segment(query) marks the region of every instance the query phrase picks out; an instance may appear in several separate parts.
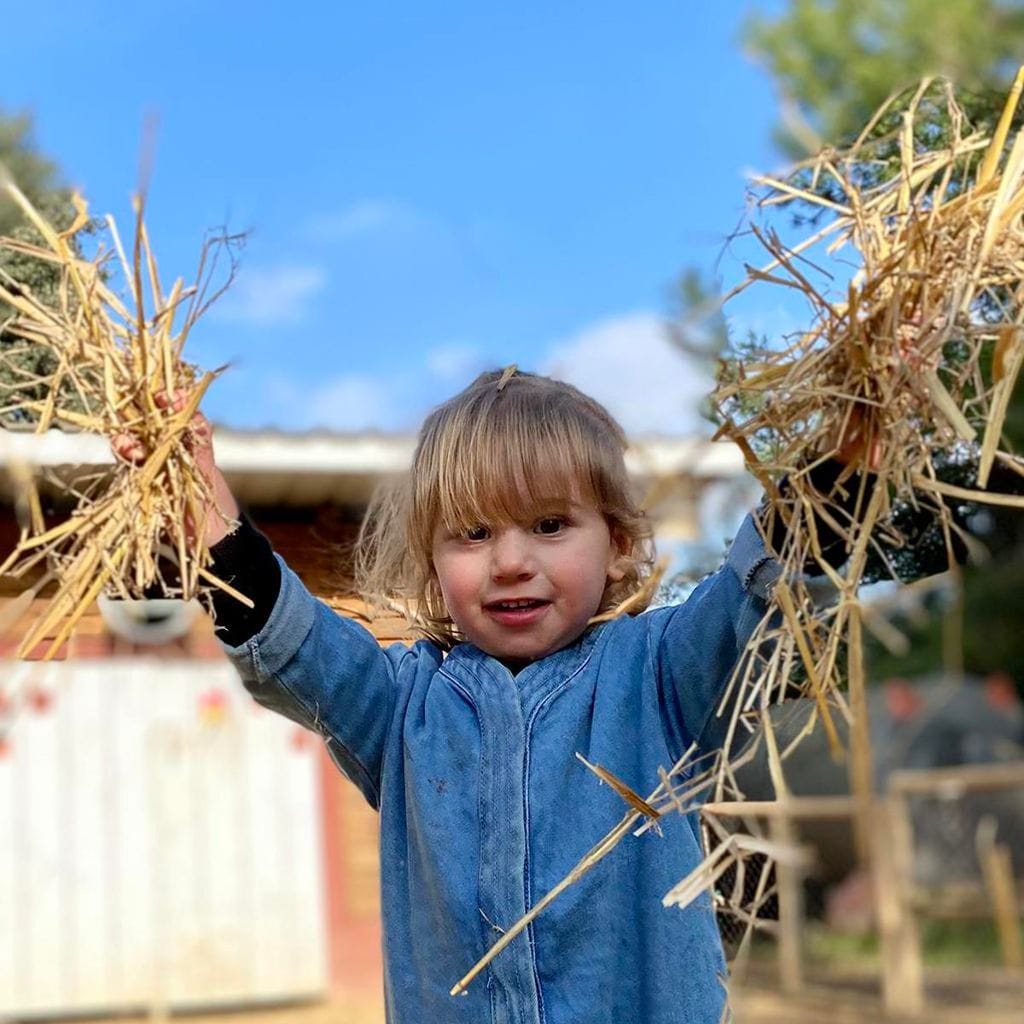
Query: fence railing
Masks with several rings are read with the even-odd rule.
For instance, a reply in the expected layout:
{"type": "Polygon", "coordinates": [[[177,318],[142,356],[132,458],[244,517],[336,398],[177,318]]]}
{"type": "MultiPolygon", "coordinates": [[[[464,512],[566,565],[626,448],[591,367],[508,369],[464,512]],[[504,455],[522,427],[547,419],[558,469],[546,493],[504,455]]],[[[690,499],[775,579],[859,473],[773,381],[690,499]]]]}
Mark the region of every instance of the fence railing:
{"type": "MultiPolygon", "coordinates": [[[[1021,938],[1022,887],[1018,876],[1024,872],[1024,761],[934,769],[900,770],[889,775],[884,792],[872,795],[867,809],[853,796],[789,796],[773,801],[724,801],[703,805],[702,814],[722,819],[758,821],[777,845],[799,845],[799,825],[810,822],[849,822],[851,841],[859,822],[872,822],[860,867],[870,875],[872,907],[879,937],[881,985],[886,1010],[892,1014],[921,1015],[926,1006],[921,928],[923,920],[963,915],[992,917],[1004,967],[1024,972],[1021,938]]],[[[812,855],[781,858],[774,866],[776,896],[779,982],[784,991],[799,992],[805,984],[803,941],[805,918],[803,883],[812,855]]]]}

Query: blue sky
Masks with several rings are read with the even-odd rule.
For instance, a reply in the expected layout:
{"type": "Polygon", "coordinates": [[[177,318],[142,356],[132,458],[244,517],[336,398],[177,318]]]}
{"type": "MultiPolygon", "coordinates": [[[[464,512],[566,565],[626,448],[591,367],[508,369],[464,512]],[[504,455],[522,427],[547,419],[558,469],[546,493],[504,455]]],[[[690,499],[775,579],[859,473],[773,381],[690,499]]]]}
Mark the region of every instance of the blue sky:
{"type": "MultiPolygon", "coordinates": [[[[778,164],[769,133],[777,111],[769,80],[740,51],[736,35],[748,5],[742,2],[613,4],[347,3],[127,3],[79,0],[71,16],[65,4],[16,4],[4,14],[4,66],[0,105],[35,113],[37,142],[87,194],[95,212],[113,211],[126,229],[146,115],[158,118],[148,226],[165,277],[191,275],[204,231],[219,224],[250,232],[240,275],[228,296],[198,326],[185,353],[205,367],[233,362],[206,402],[211,417],[237,427],[407,429],[481,367],[508,364],[563,374],[606,401],[632,431],[687,432],[706,379],[666,344],[660,324],[672,311],[674,283],[684,266],[712,266],[744,208],[744,171],[778,164]]],[[[737,310],[743,322],[773,330],[792,318],[785,309],[748,303],[737,310]]],[[[734,281],[740,267],[727,259],[721,272],[734,281]]]]}

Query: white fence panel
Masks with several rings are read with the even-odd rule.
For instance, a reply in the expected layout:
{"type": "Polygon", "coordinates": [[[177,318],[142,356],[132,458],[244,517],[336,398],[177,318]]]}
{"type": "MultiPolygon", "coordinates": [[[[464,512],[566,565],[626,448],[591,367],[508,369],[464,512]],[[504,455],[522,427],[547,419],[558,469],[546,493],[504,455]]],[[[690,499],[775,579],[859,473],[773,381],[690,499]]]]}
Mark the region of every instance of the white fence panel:
{"type": "Polygon", "coordinates": [[[0,750],[0,1016],[64,1015],[149,1007],[176,1009],[263,1002],[322,994],[328,986],[317,745],[296,743],[294,725],[253,705],[228,665],[222,662],[115,659],[50,664],[4,664],[0,690],[9,700],[6,743],[0,750]]]}

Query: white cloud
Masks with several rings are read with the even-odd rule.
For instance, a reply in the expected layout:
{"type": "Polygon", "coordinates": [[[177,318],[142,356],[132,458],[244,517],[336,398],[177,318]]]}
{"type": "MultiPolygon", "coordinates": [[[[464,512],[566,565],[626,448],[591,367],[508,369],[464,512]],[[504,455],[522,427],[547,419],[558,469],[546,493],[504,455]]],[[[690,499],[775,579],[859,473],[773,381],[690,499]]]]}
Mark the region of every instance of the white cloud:
{"type": "Polygon", "coordinates": [[[465,343],[453,343],[428,350],[420,360],[413,360],[387,371],[341,373],[309,385],[287,376],[264,377],[260,384],[273,421],[293,430],[324,429],[345,432],[379,430],[387,432],[415,432],[431,407],[468,383],[486,365],[486,355],[481,348],[465,343]]]}
{"type": "Polygon", "coordinates": [[[300,430],[320,428],[339,431],[386,430],[408,429],[408,411],[397,401],[393,383],[386,375],[378,376],[354,373],[340,375],[326,381],[318,387],[305,391],[291,411],[300,430]]]}
{"type": "Polygon", "coordinates": [[[412,209],[393,201],[367,198],[356,201],[340,211],[319,215],[308,223],[308,231],[311,237],[321,241],[341,241],[389,227],[397,227],[417,224],[421,219],[412,209]]]}
{"type": "Polygon", "coordinates": [[[751,335],[758,340],[765,339],[770,343],[781,344],[794,335],[806,330],[810,323],[806,305],[786,304],[779,302],[769,305],[752,301],[742,308],[737,304],[727,309],[731,335],[734,339],[745,340],[751,335]]]}
{"type": "Polygon", "coordinates": [[[699,405],[712,387],[711,372],[692,357],[686,355],[673,345],[662,318],[650,312],[637,312],[597,322],[566,341],[555,345],[541,364],[541,371],[573,384],[605,405],[629,434],[686,434],[709,429],[699,413],[699,405]]]}
{"type": "MultiPolygon", "coordinates": [[[[535,365],[539,371],[570,382],[605,405],[631,435],[656,434],[682,435],[708,431],[697,406],[712,387],[711,372],[673,346],[661,317],[648,311],[601,320],[551,348],[535,365]]],[[[346,372],[309,386],[280,375],[262,384],[271,420],[294,430],[326,429],[340,431],[415,431],[429,408],[469,382],[485,366],[496,362],[482,346],[454,342],[427,351],[420,361],[384,372],[346,372]]]]}
{"type": "Polygon", "coordinates": [[[438,378],[439,382],[448,385],[452,384],[465,385],[484,368],[487,361],[483,352],[478,346],[462,343],[453,343],[432,348],[426,355],[426,365],[429,372],[438,378]]]}
{"type": "Polygon", "coordinates": [[[247,324],[260,327],[299,323],[304,319],[311,299],[321,292],[326,284],[327,276],[323,268],[313,265],[283,265],[275,267],[244,267],[222,300],[216,304],[211,312],[224,322],[247,324]]]}

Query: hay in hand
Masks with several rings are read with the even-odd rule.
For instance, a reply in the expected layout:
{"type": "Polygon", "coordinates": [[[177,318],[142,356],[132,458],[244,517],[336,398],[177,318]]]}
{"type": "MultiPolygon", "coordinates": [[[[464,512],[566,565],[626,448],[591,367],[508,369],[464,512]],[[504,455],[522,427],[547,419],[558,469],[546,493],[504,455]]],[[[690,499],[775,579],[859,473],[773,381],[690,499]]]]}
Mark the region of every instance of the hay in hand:
{"type": "MultiPolygon", "coordinates": [[[[803,694],[812,697],[835,758],[848,757],[859,855],[867,861],[872,809],[872,762],[866,707],[863,632],[869,628],[888,641],[858,600],[872,550],[883,564],[904,540],[891,515],[897,503],[929,509],[943,537],[948,566],[954,569],[959,531],[948,499],[1024,509],[1024,496],[986,490],[995,463],[1024,476],[1024,458],[1002,447],[1003,425],[1024,356],[1024,131],[1006,148],[1024,79],[1020,70],[992,139],[969,131],[948,83],[940,88],[951,133],[940,149],[923,145],[916,121],[924,98],[934,102],[936,83],[924,81],[900,113],[898,137],[898,172],[880,184],[861,185],[880,144],[871,130],[892,107],[883,108],[848,152],[826,151],[787,179],[758,177],[762,210],[799,200],[827,222],[814,235],[789,248],[771,231],[753,228],[772,258],[727,297],[755,284],[796,290],[811,306],[811,327],[782,345],[765,346],[734,362],[712,398],[723,422],[718,435],[736,441],[770,498],[765,519],[766,534],[783,538],[775,553],[783,569],[771,601],[776,629],[766,620],[751,640],[732,685],[738,694],[734,714],[755,711],[792,695],[797,665],[803,694]],[[815,465],[837,455],[848,464],[839,482],[855,490],[842,501],[819,493],[810,481],[815,465]],[[824,555],[818,534],[820,523],[842,538],[847,558],[841,572],[824,555]],[[818,608],[803,571],[814,567],[834,584],[836,599],[818,608]],[[973,488],[942,481],[941,467],[950,463],[978,466],[973,488]],[[850,751],[843,751],[835,721],[849,722],[850,751]],[[845,286],[835,298],[815,283],[824,277],[845,286]],[[785,476],[787,494],[779,495],[778,481],[785,476]]],[[[743,800],[728,765],[721,764],[715,796],[743,800]]],[[[784,755],[768,750],[780,779],[784,755]]]]}
{"type": "MultiPolygon", "coordinates": [[[[778,802],[788,802],[784,765],[788,749],[778,749],[767,708],[799,693],[815,702],[811,727],[825,729],[834,758],[848,758],[860,855],[868,860],[873,773],[866,711],[863,630],[877,627],[858,599],[870,553],[902,542],[890,515],[896,501],[931,507],[944,537],[951,567],[957,528],[946,498],[1024,509],[1024,496],[986,490],[995,463],[1024,476],[1024,459],[1002,447],[1003,424],[1024,356],[1024,131],[1005,149],[1024,80],[1022,68],[991,140],[968,130],[948,84],[940,86],[952,133],[939,147],[914,126],[922,100],[936,84],[924,82],[900,113],[899,172],[879,185],[863,173],[875,156],[872,132],[888,105],[847,152],[826,151],[785,178],[756,178],[762,211],[798,200],[825,222],[811,237],[789,247],[770,228],[752,227],[771,258],[725,298],[756,285],[797,291],[811,305],[810,328],[795,337],[755,349],[734,360],[711,398],[722,423],[718,435],[736,442],[767,495],[762,521],[766,537],[782,538],[774,552],[782,569],[765,616],[742,653],[718,712],[728,718],[724,751],[702,757],[690,749],[645,798],[634,794],[625,817],[574,870],[572,881],[591,868],[628,834],[652,828],[655,819],[636,810],[693,812],[712,799],[702,820],[715,848],[704,862],[666,897],[666,903],[685,905],[715,884],[717,901],[750,927],[770,891],[768,867],[793,855],[759,834],[756,816],[765,806],[746,801],[737,780],[737,770],[764,746],[778,802]],[[975,487],[954,486],[942,480],[936,466],[951,458],[978,463],[975,487]],[[846,464],[835,496],[820,493],[810,479],[816,466],[836,456],[846,464]],[[804,575],[810,567],[831,580],[835,599],[819,608],[804,575]],[[845,545],[845,564],[838,570],[818,534],[821,523],[845,545]],[[723,826],[722,819],[742,817],[754,835],[742,838],[723,826]],[[738,759],[725,754],[758,727],[762,729],[738,759]],[[821,279],[842,285],[842,295],[830,297],[821,279]],[[736,883],[724,891],[721,882],[730,868],[736,883]]],[[[534,907],[453,990],[459,993],[537,912],[534,907]]]]}
{"type": "Polygon", "coordinates": [[[119,461],[109,479],[97,480],[77,492],[78,504],[67,520],[47,528],[31,475],[22,481],[24,515],[19,543],[0,569],[18,579],[43,569],[33,591],[55,578],[58,591],[21,640],[18,653],[22,657],[45,640],[44,658],[52,657],[99,594],[131,598],[161,596],[188,599],[215,585],[249,602],[208,571],[210,557],[203,541],[205,518],[212,503],[210,485],[197,466],[190,435],[193,415],[217,371],[202,373],[182,358],[183,345],[196,321],[232,278],[234,263],[223,273],[216,258],[239,240],[224,236],[203,247],[195,284],[187,288],[180,278],[165,292],[144,226],[142,197],[135,198],[135,236],[129,258],[112,218],[106,218],[96,258],[83,258],[78,240],[92,225],[84,199],[74,195],[75,219],[66,231],[54,230],[8,177],[0,175],[0,188],[21,210],[38,239],[0,238],[0,247],[56,268],[59,280],[55,301],[46,302],[0,269],[0,300],[14,312],[2,325],[5,335],[16,340],[0,351],[8,371],[0,415],[32,421],[40,434],[53,426],[136,440],[146,455],[138,462],[119,461]],[[37,352],[38,364],[53,367],[42,374],[28,372],[14,356],[37,352]]]}

